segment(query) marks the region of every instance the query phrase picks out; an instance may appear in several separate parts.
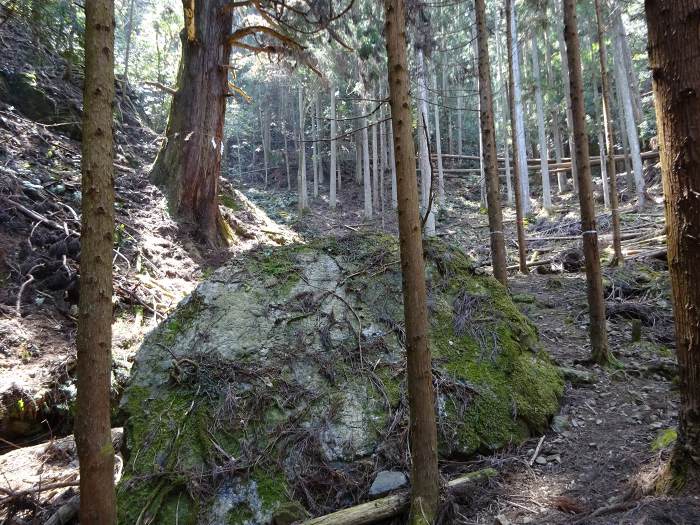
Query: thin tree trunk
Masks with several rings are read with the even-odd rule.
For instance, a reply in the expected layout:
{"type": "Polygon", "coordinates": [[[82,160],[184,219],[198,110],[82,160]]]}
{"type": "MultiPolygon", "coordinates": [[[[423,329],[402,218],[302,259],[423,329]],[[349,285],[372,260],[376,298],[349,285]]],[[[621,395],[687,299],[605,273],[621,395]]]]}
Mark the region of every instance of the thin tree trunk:
{"type": "Polygon", "coordinates": [[[586,268],[588,301],[590,324],[590,339],[593,361],[603,365],[610,361],[607,339],[605,309],[596,225],[596,215],[593,201],[588,139],[586,132],[586,119],[583,96],[583,82],[576,13],[576,0],[563,0],[566,50],[569,72],[569,79],[575,139],[579,186],[579,197],[581,212],[583,246],[586,268]]]}
{"type": "Polygon", "coordinates": [[[82,158],[82,184],[83,194],[82,209],[79,316],[77,338],[77,411],[75,421],[75,439],[79,458],[81,499],[79,514],[80,523],[87,525],[116,524],[116,515],[113,466],[114,456],[111,435],[110,393],[112,360],[111,345],[113,307],[112,302],[112,259],[114,228],[113,152],[113,127],[112,109],[115,91],[114,66],[114,5],[112,0],[95,0],[86,3],[85,66],[82,158]]]}
{"type": "Polygon", "coordinates": [[[457,144],[456,151],[457,155],[462,155],[463,151],[463,134],[464,120],[462,106],[464,102],[464,97],[458,95],[456,99],[457,101],[456,123],[457,131],[457,144]]]}
{"type": "Polygon", "coordinates": [[[435,75],[433,75],[433,85],[435,93],[435,109],[434,113],[435,119],[435,146],[438,174],[438,193],[437,203],[440,208],[445,205],[445,197],[444,176],[441,144],[440,123],[440,102],[438,96],[437,81],[435,75]]]}
{"type": "Polygon", "coordinates": [[[318,105],[318,90],[314,88],[314,92],[312,102],[313,106],[312,113],[312,155],[313,177],[313,194],[314,198],[317,198],[319,193],[319,172],[318,168],[319,154],[318,115],[316,109],[318,105]]]}
{"type": "Polygon", "coordinates": [[[261,106],[259,109],[259,118],[261,129],[262,148],[263,152],[264,170],[264,187],[267,188],[268,184],[269,173],[268,160],[269,151],[268,150],[269,146],[267,138],[267,131],[266,133],[267,123],[266,111],[261,106]]]}
{"type": "MultiPolygon", "coordinates": [[[[569,69],[566,57],[566,48],[564,38],[564,32],[561,24],[559,21],[557,24],[558,43],[561,62],[561,71],[564,82],[565,101],[567,110],[567,125],[570,155],[572,164],[571,176],[572,178],[572,184],[574,192],[578,192],[578,187],[577,168],[575,156],[575,147],[573,127],[573,117],[571,103],[571,98],[569,82],[569,69]]],[[[554,0],[554,14],[555,20],[561,20],[559,11],[556,7],[559,0],[554,0]]]]}
{"type": "MultiPolygon", "coordinates": [[[[442,81],[443,101],[445,102],[444,106],[449,106],[449,76],[447,67],[447,63],[443,60],[442,67],[442,81]]],[[[448,138],[448,150],[451,154],[453,150],[453,142],[454,138],[453,136],[452,115],[450,110],[446,107],[445,110],[447,124],[448,138]]],[[[441,107],[436,107],[436,111],[440,111],[441,107]]],[[[437,91],[435,96],[438,97],[437,91]]]]}
{"type": "MultiPolygon", "coordinates": [[[[609,183],[610,206],[612,218],[612,230],[614,254],[613,265],[622,263],[623,257],[621,248],[619,202],[615,161],[613,119],[608,72],[607,55],[600,0],[594,0],[597,26],[599,59],[601,72],[601,81],[603,117],[607,158],[607,171],[609,183]]],[[[603,162],[601,157],[601,167],[603,162]]]]}
{"type": "Polygon", "coordinates": [[[320,96],[318,90],[316,92],[316,105],[315,109],[316,119],[316,149],[318,169],[318,181],[321,186],[324,180],[323,165],[323,156],[322,147],[323,143],[321,140],[322,130],[323,126],[322,125],[320,105],[320,96]]]}
{"type": "Polygon", "coordinates": [[[630,190],[635,187],[634,175],[632,170],[629,149],[628,137],[625,122],[623,105],[619,89],[615,89],[616,95],[617,111],[616,116],[618,124],[620,139],[622,146],[622,153],[624,157],[624,163],[625,175],[627,186],[630,190]]]}
{"type": "Polygon", "coordinates": [[[521,213],[524,217],[530,210],[529,180],[526,147],[521,85],[521,79],[515,1],[511,1],[506,4],[511,7],[508,13],[509,21],[509,32],[512,36],[509,42],[509,64],[511,76],[510,87],[512,93],[515,131],[514,144],[514,163],[518,166],[517,171],[519,179],[521,197],[520,201],[521,213]]]}
{"type": "Polygon", "coordinates": [[[641,95],[639,86],[640,84],[634,69],[631,52],[627,35],[622,18],[622,4],[616,11],[613,30],[615,33],[615,40],[620,42],[620,52],[624,65],[627,81],[626,83],[630,90],[631,95],[634,119],[637,125],[642,122],[642,118],[641,95]]]}
{"type": "Polygon", "coordinates": [[[428,140],[430,136],[429,125],[429,117],[427,105],[428,96],[426,78],[424,59],[424,54],[422,48],[417,48],[417,75],[419,87],[418,114],[418,125],[417,129],[418,133],[419,153],[421,177],[421,205],[423,210],[423,214],[428,214],[425,220],[424,234],[428,237],[435,236],[435,220],[433,207],[430,205],[431,187],[431,164],[428,140]]]}
{"type": "Polygon", "coordinates": [[[700,34],[698,30],[698,15],[700,4],[699,0],[681,0],[674,2],[646,0],[645,5],[649,34],[649,59],[652,73],[662,170],[668,240],[668,258],[673,297],[681,405],[679,412],[678,437],[671,457],[669,488],[677,490],[688,482],[697,482],[700,478],[700,253],[697,248],[700,237],[700,149],[698,142],[698,123],[700,119],[700,58],[697,52],[700,47],[700,34]]]}
{"type": "Polygon", "coordinates": [[[383,222],[384,219],[385,195],[385,181],[388,168],[388,164],[386,144],[386,126],[385,122],[381,122],[384,112],[380,112],[379,134],[380,142],[380,204],[381,202],[380,210],[383,222]]]}
{"type": "Polygon", "coordinates": [[[514,199],[511,178],[509,147],[508,135],[507,131],[508,107],[507,95],[508,93],[507,84],[502,71],[502,56],[501,39],[499,34],[496,35],[497,57],[497,62],[498,84],[501,88],[500,106],[503,117],[499,119],[501,123],[500,127],[503,138],[505,176],[507,192],[507,204],[512,206],[514,199]]]}
{"type": "MultiPolygon", "coordinates": [[[[555,160],[558,164],[562,162],[562,145],[561,134],[559,126],[558,109],[553,107],[550,113],[553,144],[555,156],[555,160]]],[[[544,38],[545,48],[546,76],[547,85],[552,85],[555,81],[554,74],[552,68],[552,54],[551,43],[548,37],[547,31],[544,31],[544,38]]],[[[558,171],[556,175],[557,177],[557,194],[561,195],[567,191],[566,173],[563,171],[558,171]]]]}
{"type": "MultiPolygon", "coordinates": [[[[282,102],[283,112],[283,126],[282,131],[284,143],[284,154],[287,184],[287,188],[291,193],[291,179],[289,159],[288,139],[287,135],[288,131],[288,125],[290,120],[289,113],[286,109],[288,107],[286,102],[287,100],[287,90],[283,88],[282,93],[283,104],[282,102]]],[[[240,151],[239,153],[239,163],[240,161],[240,151]]],[[[293,128],[293,122],[292,124],[292,130],[293,128]]],[[[240,138],[239,143],[240,145],[240,138]]]]}
{"type": "Polygon", "coordinates": [[[615,54],[615,63],[616,83],[622,102],[622,106],[631,158],[638,204],[641,209],[645,204],[645,187],[643,173],[643,166],[639,141],[633,110],[631,94],[624,65],[620,41],[617,38],[614,46],[615,54]]]}
{"type": "Polygon", "coordinates": [[[544,117],[544,105],[542,93],[540,68],[539,63],[539,52],[536,39],[533,35],[532,42],[532,52],[533,72],[535,80],[535,93],[539,144],[540,162],[542,179],[543,207],[547,210],[551,210],[552,206],[548,164],[549,160],[549,154],[546,135],[544,117]]]}
{"type": "Polygon", "coordinates": [[[220,215],[218,204],[218,182],[221,170],[221,155],[228,83],[228,69],[220,65],[229,63],[230,47],[226,42],[232,28],[232,13],[223,8],[229,0],[211,0],[205,9],[184,10],[186,23],[191,31],[182,31],[182,53],[177,84],[178,88],[172,100],[166,134],[167,140],[160,151],[150,175],[153,182],[165,191],[170,207],[174,214],[185,221],[196,225],[198,235],[211,246],[230,241],[230,229],[220,215]]]}
{"type": "Polygon", "coordinates": [[[360,131],[355,133],[355,149],[356,153],[355,174],[355,182],[357,185],[361,184],[363,179],[362,168],[363,164],[362,151],[362,132],[360,131]]]}
{"type": "Polygon", "coordinates": [[[308,205],[307,203],[308,197],[306,175],[306,149],[304,139],[304,101],[303,88],[300,84],[298,95],[299,115],[299,155],[298,178],[297,185],[299,218],[301,219],[304,211],[308,205]]]}
{"type": "Polygon", "coordinates": [[[335,86],[331,84],[330,95],[330,134],[331,138],[330,143],[330,166],[329,189],[329,204],[331,209],[336,208],[336,176],[337,172],[336,159],[336,141],[335,139],[337,131],[336,116],[335,86]]]}
{"type": "Polygon", "coordinates": [[[505,9],[506,13],[507,39],[507,53],[509,64],[509,103],[511,127],[513,154],[515,204],[516,212],[516,226],[519,255],[519,265],[521,273],[525,274],[529,273],[527,265],[527,248],[526,239],[524,231],[524,217],[522,199],[522,186],[520,182],[522,163],[520,152],[520,148],[525,146],[519,143],[517,136],[517,122],[515,106],[514,71],[514,58],[512,51],[514,48],[513,41],[514,37],[512,20],[513,10],[513,0],[506,0],[506,4],[505,9]]]}
{"type": "Polygon", "coordinates": [[[366,219],[371,219],[373,207],[372,202],[372,187],[370,165],[369,142],[368,123],[367,118],[363,118],[362,141],[363,176],[364,200],[364,214],[366,219]]]}
{"type": "Polygon", "coordinates": [[[409,81],[406,54],[406,14],[403,0],[385,0],[385,29],[388,65],[388,81],[394,138],[394,146],[398,179],[399,211],[398,216],[406,334],[407,378],[410,418],[411,486],[410,525],[432,525],[438,513],[440,490],[440,480],[437,457],[437,433],[435,417],[435,394],[432,381],[432,363],[428,340],[428,325],[425,277],[416,177],[415,153],[410,106],[409,81]]]}
{"type": "MultiPolygon", "coordinates": [[[[478,133],[479,157],[479,171],[480,193],[480,203],[482,208],[487,208],[487,187],[484,160],[484,156],[483,133],[478,133]]],[[[479,56],[476,30],[474,26],[472,26],[471,37],[472,35],[472,49],[474,70],[478,70],[478,62],[479,56]]],[[[475,77],[477,97],[477,109],[480,115],[481,113],[481,95],[480,76],[475,77]]]]}
{"type": "Polygon", "coordinates": [[[378,124],[376,123],[371,126],[372,132],[372,197],[373,209],[378,208],[379,196],[379,162],[378,139],[378,124]]]}
{"type": "Polygon", "coordinates": [[[123,71],[124,80],[128,82],[128,76],[130,60],[131,43],[133,31],[134,12],[134,8],[135,0],[130,0],[129,8],[128,21],[128,26],[126,32],[126,44],[124,60],[124,73],[123,71]]]}
{"type": "Polygon", "coordinates": [[[398,203],[397,180],[397,175],[395,158],[393,128],[391,120],[389,123],[389,161],[391,172],[391,197],[392,209],[397,209],[398,203]]]}
{"type": "Polygon", "coordinates": [[[475,0],[475,11],[477,38],[480,103],[481,133],[484,149],[484,162],[487,173],[487,196],[492,264],[494,275],[503,285],[507,285],[506,256],[499,186],[498,162],[494,119],[490,64],[488,45],[488,30],[486,20],[485,0],[475,0]]]}

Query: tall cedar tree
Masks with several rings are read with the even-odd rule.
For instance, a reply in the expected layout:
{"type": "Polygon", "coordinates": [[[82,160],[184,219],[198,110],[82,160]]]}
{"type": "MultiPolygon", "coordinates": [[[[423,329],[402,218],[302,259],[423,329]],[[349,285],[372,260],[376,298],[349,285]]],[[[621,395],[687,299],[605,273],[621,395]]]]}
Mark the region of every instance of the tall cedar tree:
{"type": "Polygon", "coordinates": [[[700,236],[700,139],[697,132],[700,119],[700,22],[700,0],[680,0],[673,2],[661,0],[646,0],[645,5],[649,35],[648,48],[653,81],[660,148],[668,240],[668,257],[672,287],[680,383],[681,407],[679,414],[678,437],[671,460],[672,488],[676,488],[690,478],[698,481],[700,472],[700,252],[697,247],[700,236]]]}
{"type": "Polygon", "coordinates": [[[592,358],[597,363],[604,364],[610,361],[607,339],[605,309],[596,225],[596,219],[592,191],[592,181],[590,165],[588,137],[586,131],[586,117],[584,107],[582,71],[576,12],[576,0],[563,0],[566,50],[569,73],[570,94],[573,117],[574,138],[582,229],[583,247],[586,269],[588,302],[590,323],[589,328],[592,358]]]}
{"type": "Polygon", "coordinates": [[[226,98],[228,91],[228,66],[231,48],[227,40],[232,31],[232,9],[224,9],[230,0],[183,0],[185,28],[182,32],[182,56],[179,68],[176,91],[173,97],[166,132],[166,142],[160,151],[151,172],[151,180],[166,191],[171,212],[183,220],[193,224],[202,240],[211,246],[222,242],[219,231],[226,232],[218,209],[218,180],[221,168],[221,156],[226,98]]]}
{"type": "Polygon", "coordinates": [[[83,193],[81,235],[80,296],[77,341],[77,411],[75,421],[75,436],[79,459],[81,500],[79,518],[82,525],[108,525],[116,522],[113,476],[114,454],[111,440],[110,405],[112,298],[112,259],[114,224],[113,147],[112,112],[115,89],[114,68],[114,0],[92,0],[85,3],[85,67],[82,157],[82,189],[83,193]]]}
{"type": "Polygon", "coordinates": [[[437,434],[435,416],[435,394],[432,382],[431,354],[428,344],[428,326],[425,275],[422,244],[416,171],[416,155],[412,130],[411,100],[409,92],[409,80],[406,55],[406,12],[403,0],[385,0],[385,32],[388,64],[388,82],[391,111],[397,179],[399,233],[402,271],[407,355],[407,378],[410,415],[410,445],[412,460],[412,485],[410,523],[415,524],[432,524],[438,512],[440,482],[437,458],[437,434]]]}
{"type": "Polygon", "coordinates": [[[612,219],[612,230],[614,253],[613,266],[621,263],[623,259],[621,247],[620,228],[619,199],[617,188],[614,142],[613,121],[607,60],[607,53],[605,41],[605,35],[600,0],[594,0],[599,48],[598,48],[601,73],[601,81],[603,114],[605,130],[607,171],[609,179],[610,204],[612,219]]]}
{"type": "Polygon", "coordinates": [[[507,285],[506,257],[499,186],[498,166],[493,107],[493,99],[488,44],[488,29],[486,25],[485,0],[475,0],[476,27],[478,46],[478,60],[481,120],[481,131],[483,143],[483,158],[486,169],[487,198],[492,264],[495,277],[503,284],[507,285]]]}
{"type": "Polygon", "coordinates": [[[505,9],[506,13],[507,37],[507,51],[509,71],[508,89],[509,95],[509,104],[512,136],[514,185],[516,216],[516,226],[519,255],[519,269],[523,274],[527,274],[528,270],[526,261],[527,253],[527,243],[524,231],[524,219],[522,203],[524,197],[522,194],[521,177],[527,175],[527,166],[524,167],[525,174],[523,176],[523,169],[520,152],[520,146],[517,137],[516,122],[514,69],[512,48],[513,50],[513,42],[512,19],[514,6],[512,5],[513,0],[506,0],[505,9]]]}

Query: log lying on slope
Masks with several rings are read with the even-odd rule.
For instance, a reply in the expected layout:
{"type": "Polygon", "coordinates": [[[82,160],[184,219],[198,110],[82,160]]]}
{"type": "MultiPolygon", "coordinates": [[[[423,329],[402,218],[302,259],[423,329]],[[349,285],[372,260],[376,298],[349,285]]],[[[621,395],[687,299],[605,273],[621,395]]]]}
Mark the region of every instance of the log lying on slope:
{"type": "MultiPolygon", "coordinates": [[[[396,494],[388,496],[326,515],[305,521],[302,525],[365,525],[396,516],[408,507],[410,491],[403,491],[396,494]]],[[[489,479],[497,475],[497,470],[487,468],[464,475],[448,482],[447,489],[451,491],[459,491],[480,481],[489,479]]]]}

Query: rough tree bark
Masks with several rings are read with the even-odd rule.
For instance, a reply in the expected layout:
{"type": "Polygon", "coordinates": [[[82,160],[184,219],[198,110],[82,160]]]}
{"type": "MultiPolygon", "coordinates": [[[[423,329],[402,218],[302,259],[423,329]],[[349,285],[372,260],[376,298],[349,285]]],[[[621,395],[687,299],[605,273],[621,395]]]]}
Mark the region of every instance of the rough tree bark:
{"type": "Polygon", "coordinates": [[[672,454],[667,489],[677,489],[690,480],[697,483],[700,478],[700,253],[697,248],[700,236],[700,137],[697,132],[700,119],[700,39],[700,0],[680,0],[673,2],[658,0],[646,0],[645,5],[649,34],[648,50],[653,81],[668,234],[668,258],[672,287],[681,400],[677,441],[672,454]]]}
{"type": "Polygon", "coordinates": [[[515,197],[516,219],[516,226],[519,256],[519,269],[524,274],[528,274],[527,261],[527,248],[526,239],[524,231],[524,221],[522,187],[520,181],[522,170],[522,158],[520,154],[520,148],[525,146],[520,144],[517,137],[517,133],[514,88],[514,58],[512,53],[513,47],[513,37],[514,39],[512,20],[513,8],[512,4],[513,0],[506,0],[506,4],[505,9],[506,13],[507,39],[507,53],[509,65],[509,78],[508,83],[510,116],[513,154],[514,189],[515,197]]]}
{"type": "Polygon", "coordinates": [[[498,165],[493,105],[493,98],[488,43],[488,29],[486,23],[486,15],[485,0],[475,0],[475,10],[477,41],[479,82],[481,129],[482,140],[484,147],[484,161],[486,172],[488,214],[490,235],[491,255],[494,276],[505,286],[507,282],[507,268],[499,185],[498,165]]]}
{"type": "Polygon", "coordinates": [[[411,472],[412,486],[410,520],[412,524],[432,524],[437,514],[439,502],[440,484],[437,457],[437,434],[435,416],[435,394],[432,381],[432,363],[428,340],[427,302],[416,174],[415,148],[412,133],[411,99],[409,92],[409,80],[406,53],[406,14],[403,0],[385,0],[385,29],[388,64],[388,81],[394,138],[394,147],[397,172],[398,212],[399,231],[403,286],[407,355],[407,379],[410,415],[410,430],[411,472]]]}
{"type": "Polygon", "coordinates": [[[588,139],[586,132],[586,117],[584,108],[582,71],[576,12],[576,0],[563,0],[564,14],[564,28],[569,75],[570,92],[574,131],[574,142],[578,173],[583,245],[586,268],[588,302],[590,323],[589,328],[592,356],[592,360],[602,365],[610,361],[607,339],[605,309],[596,224],[595,210],[593,201],[588,139]]]}
{"type": "Polygon", "coordinates": [[[110,386],[111,380],[112,290],[112,258],[114,227],[113,147],[112,111],[115,89],[114,80],[114,0],[95,0],[86,3],[85,66],[82,160],[82,208],[79,316],[77,338],[77,411],[75,421],[75,438],[79,457],[81,500],[79,515],[80,523],[87,525],[115,524],[116,520],[115,497],[113,474],[114,454],[111,436],[110,386]]]}
{"type": "Polygon", "coordinates": [[[398,204],[397,181],[397,177],[395,157],[394,147],[393,126],[391,120],[390,120],[388,128],[389,154],[389,161],[391,172],[391,197],[392,209],[397,209],[398,204]]]}
{"type": "Polygon", "coordinates": [[[201,239],[209,245],[216,245],[228,241],[230,233],[220,215],[218,204],[218,180],[221,168],[221,157],[226,97],[228,90],[228,67],[230,47],[227,41],[232,25],[232,11],[223,9],[229,0],[211,0],[207,2],[183,0],[186,28],[182,33],[182,51],[176,92],[172,100],[166,133],[166,142],[160,150],[151,172],[151,180],[165,191],[171,212],[181,219],[194,224],[201,239]]]}
{"type": "Polygon", "coordinates": [[[622,263],[623,257],[621,248],[620,229],[619,198],[617,187],[617,181],[615,160],[613,120],[607,60],[607,52],[600,0],[594,0],[599,48],[598,47],[601,77],[602,103],[606,151],[607,157],[607,170],[609,185],[610,206],[612,218],[612,229],[614,253],[613,265],[622,263]]]}

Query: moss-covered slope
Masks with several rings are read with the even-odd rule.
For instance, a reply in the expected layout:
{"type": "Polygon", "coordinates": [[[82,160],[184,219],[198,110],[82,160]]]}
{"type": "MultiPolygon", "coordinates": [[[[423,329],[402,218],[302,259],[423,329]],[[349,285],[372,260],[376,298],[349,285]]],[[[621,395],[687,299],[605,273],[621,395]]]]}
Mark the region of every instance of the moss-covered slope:
{"type": "MultiPolygon", "coordinates": [[[[118,491],[120,523],[182,523],[287,523],[365,498],[375,469],[406,469],[407,412],[401,283],[398,244],[392,237],[366,234],[258,251],[221,268],[148,337],[138,355],[122,405],[127,417],[125,474],[118,491]]],[[[462,456],[520,441],[533,432],[541,432],[557,409],[563,383],[554,366],[538,351],[536,330],[516,309],[505,289],[491,277],[476,276],[463,252],[436,241],[425,245],[441,455],[462,456]]]]}

